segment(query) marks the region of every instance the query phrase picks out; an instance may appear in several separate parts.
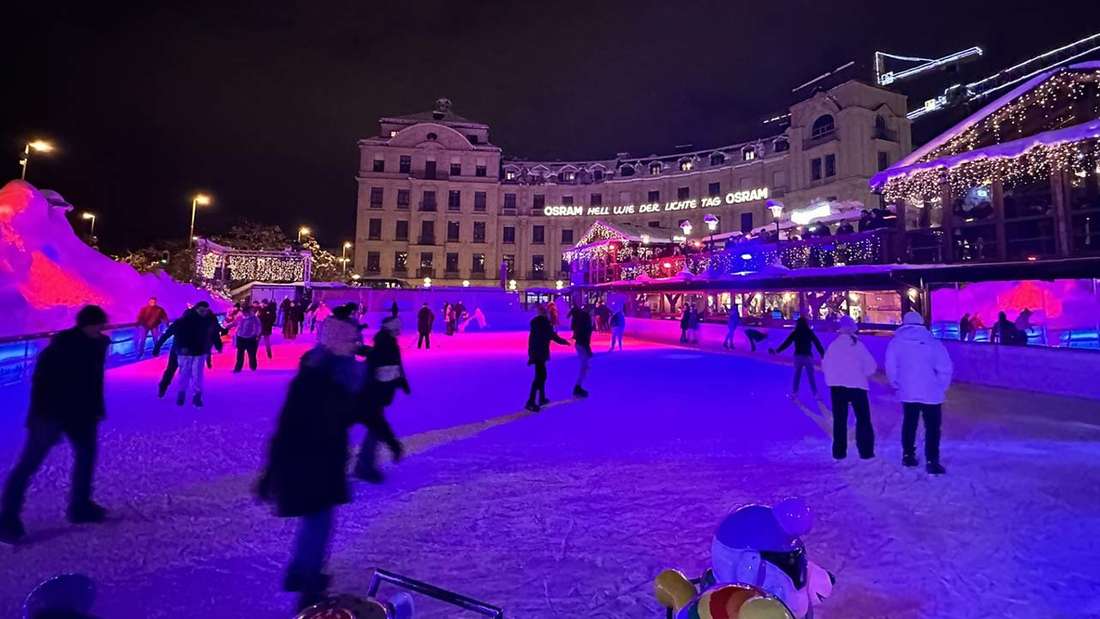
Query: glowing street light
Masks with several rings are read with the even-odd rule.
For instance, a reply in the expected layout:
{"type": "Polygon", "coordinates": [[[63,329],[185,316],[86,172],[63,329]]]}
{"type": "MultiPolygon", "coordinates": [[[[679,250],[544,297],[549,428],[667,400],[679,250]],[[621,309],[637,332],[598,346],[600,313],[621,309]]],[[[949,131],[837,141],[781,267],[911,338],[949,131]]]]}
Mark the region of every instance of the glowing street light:
{"type": "Polygon", "coordinates": [[[463,280],[462,282],[462,286],[466,288],[467,288],[471,285],[469,280],[463,280]]]}
{"type": "Polygon", "coordinates": [[[432,280],[431,277],[425,276],[423,279],[423,284],[424,288],[430,288],[432,284],[432,280]]]}
{"type": "Polygon", "coordinates": [[[342,257],[340,260],[342,265],[342,275],[346,277],[347,269],[347,265],[349,261],[350,260],[346,257],[342,257]]]}
{"type": "Polygon", "coordinates": [[[39,153],[51,153],[54,149],[52,144],[46,141],[40,139],[29,142],[25,145],[24,152],[19,162],[21,166],[21,180],[25,180],[27,168],[29,163],[30,156],[32,151],[39,153]]]}
{"type": "Polygon", "coordinates": [[[195,231],[195,223],[197,206],[207,206],[211,204],[212,200],[210,196],[202,193],[197,193],[193,198],[190,224],[189,247],[193,246],[193,242],[196,240],[195,231]]]}
{"type": "Polygon", "coordinates": [[[776,239],[778,243],[780,233],[780,220],[784,207],[783,202],[774,199],[770,199],[766,201],[766,206],[775,220],[776,228],[776,239]]]}
{"type": "Polygon", "coordinates": [[[96,215],[90,212],[82,212],[82,219],[86,220],[90,220],[90,225],[89,236],[94,238],[94,231],[95,225],[96,215]]]}
{"type": "Polygon", "coordinates": [[[707,214],[703,219],[704,222],[710,234],[710,244],[713,245],[713,234],[717,231],[719,224],[719,218],[713,214],[707,214]]]}
{"type": "Polygon", "coordinates": [[[300,243],[302,242],[302,237],[307,236],[311,234],[311,229],[305,226],[301,226],[298,230],[297,237],[297,242],[300,243]]]}
{"type": "Polygon", "coordinates": [[[686,219],[680,222],[679,226],[683,232],[685,237],[689,236],[693,228],[691,221],[686,219]]]}
{"type": "Polygon", "coordinates": [[[353,244],[349,241],[345,241],[342,246],[342,254],[341,259],[345,264],[344,268],[346,273],[346,263],[348,259],[347,256],[347,251],[353,247],[353,244]]]}

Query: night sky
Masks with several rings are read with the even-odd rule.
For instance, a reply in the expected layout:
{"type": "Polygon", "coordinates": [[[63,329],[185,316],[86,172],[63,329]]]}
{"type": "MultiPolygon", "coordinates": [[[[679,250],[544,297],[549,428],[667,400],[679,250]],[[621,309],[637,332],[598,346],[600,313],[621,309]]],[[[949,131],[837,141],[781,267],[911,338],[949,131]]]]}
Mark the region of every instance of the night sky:
{"type": "MultiPolygon", "coordinates": [[[[18,177],[17,154],[30,136],[54,139],[60,152],[31,162],[28,181],[57,190],[79,209],[96,211],[102,246],[111,252],[137,248],[160,237],[186,237],[191,194],[202,189],[215,196],[215,206],[199,214],[199,233],[218,232],[239,216],[281,225],[288,233],[305,223],[326,246],[351,238],[355,216],[357,139],[376,134],[378,117],[429,110],[436,97],[451,97],[456,113],[491,125],[491,138],[510,157],[571,159],[672,152],[674,145],[714,146],[761,134],[760,121],[792,103],[791,88],[851,59],[858,61],[867,80],[875,49],[932,58],[976,44],[986,49],[987,58],[964,67],[962,79],[971,80],[1100,30],[1100,4],[1097,0],[1006,2],[955,0],[948,2],[773,1],[655,2],[385,2],[319,0],[281,9],[276,2],[235,3],[155,2],[140,8],[110,7],[110,3],[35,3],[4,12],[4,113],[0,125],[3,175],[18,177]]],[[[940,75],[903,87],[914,103],[939,93],[951,77],[940,75]]],[[[916,139],[927,139],[961,116],[960,111],[919,122],[916,139]]]]}

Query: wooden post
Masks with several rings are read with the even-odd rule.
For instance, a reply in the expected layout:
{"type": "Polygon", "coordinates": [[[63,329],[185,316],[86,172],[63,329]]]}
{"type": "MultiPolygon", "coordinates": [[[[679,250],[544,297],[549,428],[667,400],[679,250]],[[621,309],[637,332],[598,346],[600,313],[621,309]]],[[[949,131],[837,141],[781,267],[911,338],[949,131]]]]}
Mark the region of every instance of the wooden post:
{"type": "Polygon", "coordinates": [[[1069,206],[1069,180],[1066,172],[1058,169],[1052,171],[1050,179],[1050,188],[1054,211],[1054,231],[1057,256],[1068,257],[1072,252],[1070,232],[1071,228],[1069,206]]]}
{"type": "Polygon", "coordinates": [[[943,263],[950,263],[954,261],[954,243],[953,232],[954,224],[953,197],[950,186],[947,182],[941,183],[941,228],[943,235],[943,240],[941,246],[941,254],[943,263]]]}
{"type": "Polygon", "coordinates": [[[1006,260],[1007,256],[1007,248],[1005,218],[1004,201],[1003,182],[999,180],[995,180],[992,184],[992,196],[994,212],[994,221],[997,249],[997,258],[1002,261],[1006,260]]]}

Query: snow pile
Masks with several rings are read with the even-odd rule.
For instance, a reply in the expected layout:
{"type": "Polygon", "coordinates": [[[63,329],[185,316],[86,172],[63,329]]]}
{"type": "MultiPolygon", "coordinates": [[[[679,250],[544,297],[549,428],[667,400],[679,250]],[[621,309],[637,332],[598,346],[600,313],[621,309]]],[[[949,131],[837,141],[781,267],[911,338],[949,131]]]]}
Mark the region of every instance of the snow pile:
{"type": "Polygon", "coordinates": [[[65,215],[72,207],[54,192],[37,190],[27,182],[10,181],[0,191],[0,310],[6,318],[0,322],[0,336],[53,330],[71,326],[76,309],[85,304],[98,304],[106,310],[112,323],[126,323],[135,320],[137,312],[150,296],[155,296],[172,317],[179,315],[189,303],[206,300],[215,308],[225,308],[225,302],[192,286],[178,283],[166,275],[140,274],[128,265],[114,261],[85,244],[74,232],[65,215]]]}

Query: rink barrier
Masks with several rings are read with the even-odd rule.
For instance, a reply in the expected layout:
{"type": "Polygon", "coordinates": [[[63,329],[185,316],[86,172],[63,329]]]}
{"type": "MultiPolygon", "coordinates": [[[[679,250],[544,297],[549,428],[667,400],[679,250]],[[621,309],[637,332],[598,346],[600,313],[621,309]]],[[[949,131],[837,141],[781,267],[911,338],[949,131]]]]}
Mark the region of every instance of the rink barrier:
{"type": "Polygon", "coordinates": [[[449,604],[470,611],[495,619],[504,619],[504,610],[498,607],[414,579],[376,568],[372,570],[368,591],[368,597],[376,598],[383,582],[392,584],[399,587],[449,604]]]}

